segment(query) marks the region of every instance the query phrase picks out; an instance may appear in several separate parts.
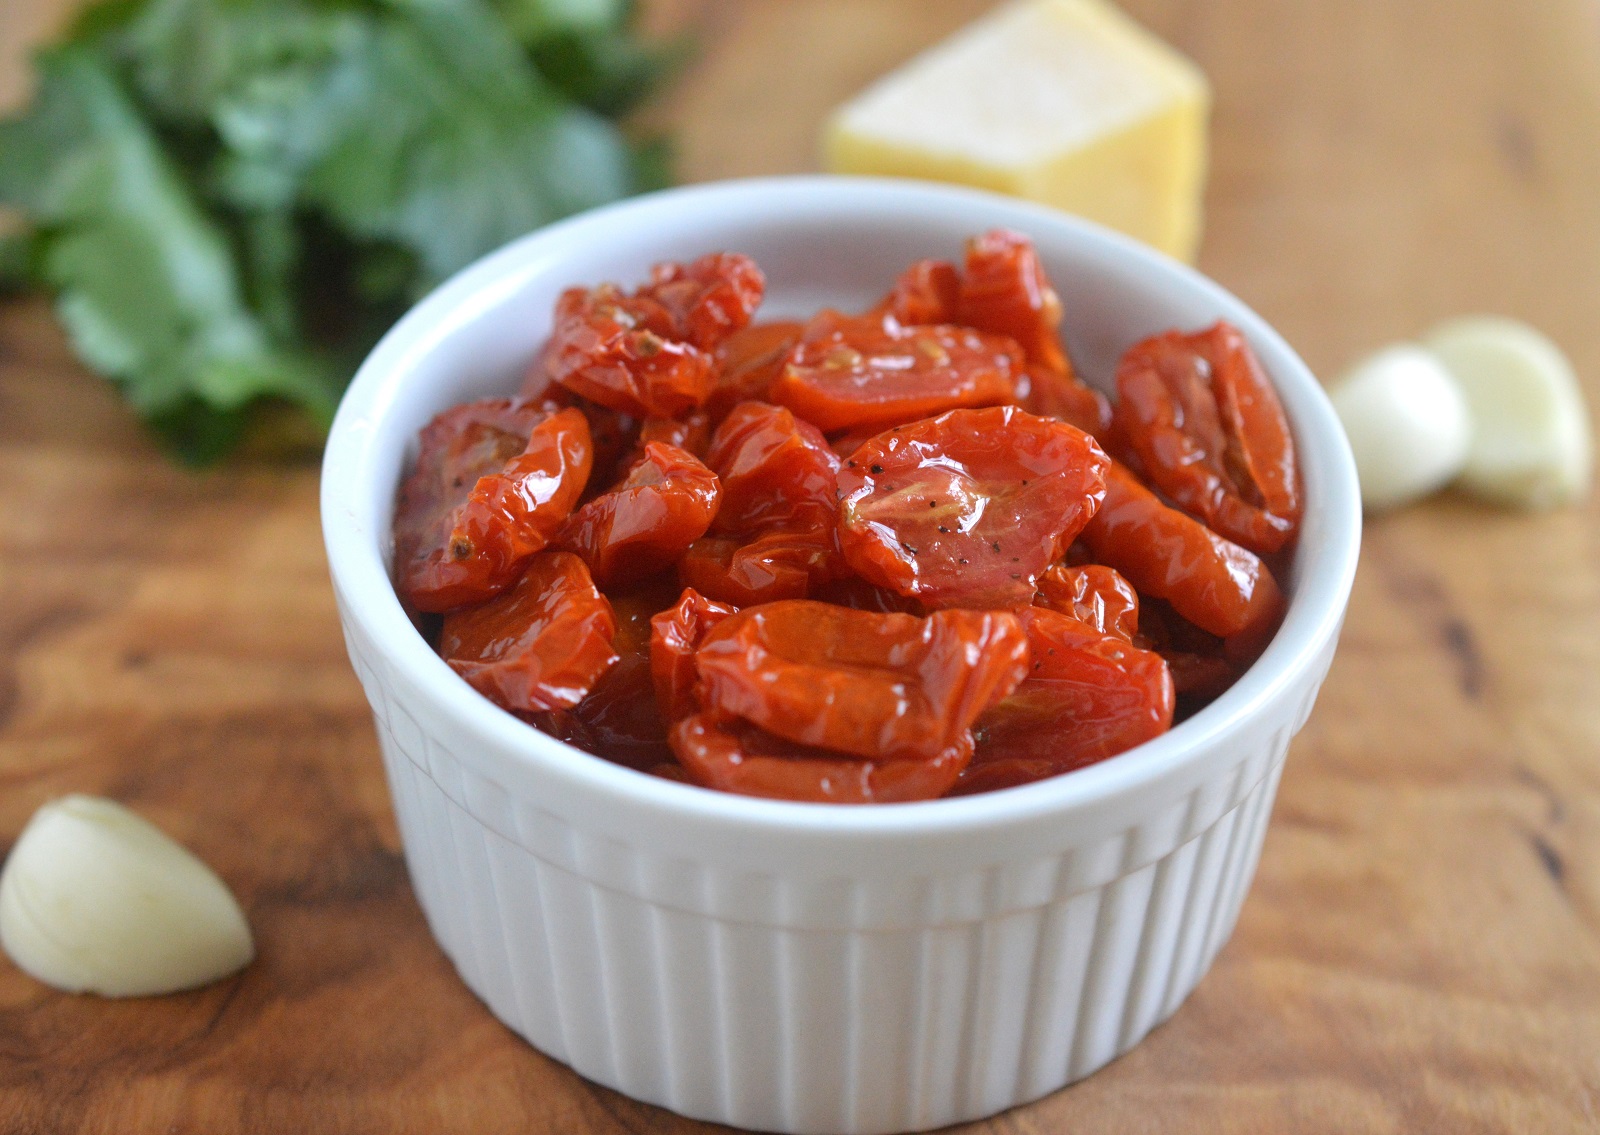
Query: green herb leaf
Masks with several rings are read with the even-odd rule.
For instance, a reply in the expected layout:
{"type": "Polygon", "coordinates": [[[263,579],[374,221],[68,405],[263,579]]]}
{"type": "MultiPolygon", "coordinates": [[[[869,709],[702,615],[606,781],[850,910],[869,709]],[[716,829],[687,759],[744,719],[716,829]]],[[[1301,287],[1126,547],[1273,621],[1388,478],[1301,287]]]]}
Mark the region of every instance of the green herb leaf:
{"type": "Polygon", "coordinates": [[[670,53],[634,41],[629,0],[110,0],[87,10],[62,47],[41,57],[39,96],[25,115],[0,125],[0,201],[20,208],[25,224],[0,234],[0,281],[22,277],[50,289],[82,359],[120,384],[129,400],[182,455],[203,461],[250,437],[304,437],[294,418],[327,424],[342,377],[404,303],[485,252],[561,216],[667,182],[668,148],[658,142],[631,143],[607,116],[634,104],[667,71],[670,53]]]}
{"type": "Polygon", "coordinates": [[[0,127],[0,196],[29,210],[40,240],[39,272],[57,294],[57,309],[83,361],[120,384],[130,402],[187,456],[211,457],[225,432],[212,423],[196,428],[196,406],[223,418],[241,415],[258,398],[286,398],[322,420],[329,419],[337,393],[327,374],[308,355],[277,349],[244,303],[230,248],[218,228],[204,215],[105,65],[81,48],[64,48],[40,57],[40,93],[34,114],[0,127]]]}

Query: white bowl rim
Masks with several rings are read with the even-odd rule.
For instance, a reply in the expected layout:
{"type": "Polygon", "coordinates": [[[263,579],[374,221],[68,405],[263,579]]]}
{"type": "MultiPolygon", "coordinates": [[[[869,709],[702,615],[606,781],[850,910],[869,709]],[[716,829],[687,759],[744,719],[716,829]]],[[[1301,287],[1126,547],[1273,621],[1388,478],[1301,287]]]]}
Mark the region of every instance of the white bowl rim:
{"type": "Polygon", "coordinates": [[[443,710],[478,734],[491,761],[510,758],[586,791],[610,795],[619,803],[724,829],[771,829],[845,837],[985,830],[1095,807],[1176,774],[1293,687],[1339,632],[1358,558],[1361,514],[1354,462],[1337,418],[1312,373],[1276,331],[1243,302],[1199,272],[1127,237],[1055,209],[981,190],[902,179],[801,175],[719,181],[663,190],[586,212],[535,231],[465,267],[413,307],[381,340],[355,374],[331,427],[322,468],[321,511],[331,576],[351,617],[415,687],[428,690],[443,710]],[[1243,330],[1285,398],[1299,442],[1302,470],[1322,491],[1311,503],[1324,513],[1326,538],[1320,548],[1304,549],[1286,619],[1262,658],[1219,698],[1165,734],[1113,759],[1033,784],[952,799],[864,806],[788,802],[721,793],[635,771],[552,739],[490,703],[454,674],[414,630],[396,597],[381,554],[383,539],[362,500],[375,457],[376,424],[391,406],[402,375],[451,331],[504,299],[508,282],[538,260],[624,218],[668,221],[682,210],[761,212],[780,224],[786,215],[844,215],[869,206],[885,212],[914,204],[927,209],[970,210],[985,228],[1002,225],[1034,234],[1048,229],[1077,243],[1083,256],[1132,261],[1139,272],[1175,277],[1243,330]]]}

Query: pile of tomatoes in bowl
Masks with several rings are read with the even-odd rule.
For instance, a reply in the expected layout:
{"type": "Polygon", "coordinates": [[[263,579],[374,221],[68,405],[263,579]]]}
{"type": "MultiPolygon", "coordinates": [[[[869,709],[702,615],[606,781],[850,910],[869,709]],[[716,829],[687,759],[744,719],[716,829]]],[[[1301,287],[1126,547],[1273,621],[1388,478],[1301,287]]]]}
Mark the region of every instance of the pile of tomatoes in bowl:
{"type": "Polygon", "coordinates": [[[1280,575],[1301,521],[1302,495],[1292,436],[1274,389],[1241,333],[1228,324],[1162,334],[1132,346],[1115,373],[1116,403],[1077,376],[1058,334],[1062,306],[1026,236],[1000,229],[969,240],[963,263],[917,261],[867,313],[820,312],[808,321],[754,321],[766,286],[758,264],[735,252],[658,265],[641,287],[570,287],[557,301],[552,332],[517,398],[480,400],[445,410],[423,429],[418,459],[401,486],[394,522],[396,588],[414,623],[458,674],[494,703],[576,747],[643,771],[741,794],[814,802],[886,804],[1014,787],[1108,759],[1160,734],[1225,690],[1262,651],[1284,616],[1280,575]]]}

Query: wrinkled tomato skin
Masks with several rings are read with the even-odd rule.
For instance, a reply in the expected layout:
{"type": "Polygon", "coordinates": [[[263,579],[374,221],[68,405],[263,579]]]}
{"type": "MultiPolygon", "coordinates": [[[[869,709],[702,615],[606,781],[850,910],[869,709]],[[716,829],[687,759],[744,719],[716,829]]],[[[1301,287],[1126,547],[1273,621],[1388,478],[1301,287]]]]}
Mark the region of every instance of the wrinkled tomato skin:
{"type": "Polygon", "coordinates": [[[922,616],[928,613],[915,599],[903,596],[853,575],[847,575],[822,584],[813,590],[811,598],[850,609],[880,613],[898,613],[922,616]]]}
{"type": "Polygon", "coordinates": [[[805,599],[817,587],[848,573],[838,549],[830,523],[813,528],[776,528],[753,537],[707,537],[693,543],[678,564],[680,582],[718,600],[742,607],[788,599],[805,599]]]}
{"type": "Polygon", "coordinates": [[[890,760],[930,759],[954,746],[980,713],[1010,692],[1023,677],[1027,666],[1027,638],[1016,615],[1007,612],[941,611],[927,618],[857,611],[799,599],[746,608],[722,621],[709,633],[696,656],[701,701],[707,709],[742,718],[788,741],[864,758],[890,760]]]}
{"type": "Polygon", "coordinates": [[[996,781],[1015,783],[1055,775],[1105,760],[1166,732],[1172,725],[1175,698],[1172,678],[1164,659],[1088,624],[1047,609],[1033,608],[1018,614],[1026,629],[1031,659],[1028,678],[973,726],[978,747],[957,794],[1001,786],[996,781]]]}
{"type": "Polygon", "coordinates": [[[706,255],[687,265],[668,261],[653,266],[650,282],[636,294],[654,300],[670,313],[675,336],[704,351],[713,351],[728,338],[746,328],[764,296],[765,278],[756,263],[746,255],[725,252],[706,255]]]}
{"type": "Polygon", "coordinates": [[[952,325],[902,325],[889,316],[849,317],[827,311],[812,321],[769,391],[769,398],[826,432],[905,423],[957,408],[1005,404],[1015,397],[1015,377],[1022,367],[1021,351],[1011,340],[952,325]]]}
{"type": "Polygon", "coordinates": [[[958,306],[962,285],[960,273],[955,265],[947,261],[929,259],[916,262],[902,273],[891,292],[873,310],[875,314],[887,314],[903,325],[951,324],[958,322],[958,306]]]}
{"type": "Polygon", "coordinates": [[[1102,501],[1107,458],[1090,436],[1065,423],[1039,418],[1013,407],[955,411],[884,433],[860,447],[845,463],[838,476],[840,548],[852,568],[867,580],[935,608],[955,606],[1005,608],[1025,607],[1032,601],[1038,575],[1058,558],[1102,501]]]}
{"type": "Polygon", "coordinates": [[[745,402],[734,408],[715,431],[705,461],[717,475],[722,487],[722,502],[713,528],[719,534],[749,534],[777,527],[831,525],[840,462],[819,430],[784,408],[761,402],[745,402]]]}
{"type": "Polygon", "coordinates": [[[1026,373],[1029,381],[1028,392],[1018,400],[1031,413],[1068,422],[1103,442],[1114,418],[1111,404],[1104,395],[1072,375],[1053,371],[1031,364],[1026,373]]]}
{"type": "Polygon", "coordinates": [[[618,657],[611,647],[617,626],[610,602],[596,589],[583,561],[571,553],[556,551],[536,554],[515,586],[485,604],[447,615],[441,632],[440,653],[450,666],[486,698],[509,710],[530,712],[569,709],[579,703],[618,657]]]}
{"type": "Polygon", "coordinates": [[[1113,569],[1100,565],[1073,566],[1062,564],[1050,568],[1041,576],[1034,604],[1076,619],[1132,644],[1139,629],[1139,597],[1132,585],[1113,569]]]}
{"type": "Polygon", "coordinates": [[[638,435],[638,446],[628,463],[629,468],[643,456],[643,447],[652,442],[667,444],[683,450],[703,461],[709,448],[712,428],[709,416],[700,410],[688,414],[683,419],[657,418],[647,419],[640,428],[638,435]]]}
{"type": "Polygon", "coordinates": [[[439,578],[457,513],[481,477],[501,471],[507,463],[525,450],[534,427],[547,415],[538,405],[524,400],[492,399],[458,405],[436,416],[420,433],[420,452],[414,469],[401,485],[394,518],[396,587],[403,601],[415,611],[435,610],[428,597],[443,584],[439,578]]]}
{"type": "Polygon", "coordinates": [[[788,742],[750,724],[711,713],[697,713],[678,722],[671,731],[671,744],[691,783],[737,794],[801,802],[841,804],[886,804],[939,798],[951,788],[970,759],[972,750],[970,731],[946,750],[926,760],[884,761],[864,760],[788,742]]]}
{"type": "Polygon", "coordinates": [[[418,610],[439,613],[485,601],[514,584],[528,558],[545,547],[578,500],[590,473],[591,449],[586,421],[576,410],[563,410],[540,421],[531,431],[524,450],[497,471],[481,477],[454,513],[448,542],[412,574],[409,597],[418,610]]]}
{"type": "Polygon", "coordinates": [[[645,444],[643,456],[617,487],[596,497],[575,512],[559,532],[557,542],[583,557],[597,582],[608,587],[645,578],[673,564],[708,529],[719,505],[720,486],[716,475],[692,455],[673,446],[652,442],[645,444]]]}
{"type": "Polygon", "coordinates": [[[564,398],[546,398],[546,404],[552,413],[568,405],[580,412],[588,423],[593,451],[592,467],[585,495],[592,496],[611,487],[641,439],[641,424],[638,419],[589,401],[569,392],[562,391],[564,398]]]}
{"type": "Polygon", "coordinates": [[[1294,444],[1281,403],[1242,333],[1227,323],[1221,322],[1195,335],[1169,332],[1138,343],[1126,353],[1117,371],[1119,434],[1135,455],[1153,487],[1227,539],[1262,556],[1280,550],[1295,536],[1303,510],[1294,444]]]}
{"type": "Polygon", "coordinates": [[[1227,641],[1205,632],[1182,617],[1167,602],[1157,599],[1146,602],[1143,607],[1140,631],[1134,644],[1158,653],[1167,661],[1178,697],[1180,715],[1196,702],[1213,700],[1234,683],[1254,658],[1234,660],[1229,657],[1227,641]]]}
{"type": "Polygon", "coordinates": [[[706,635],[723,620],[737,612],[737,607],[709,599],[691,588],[685,588],[676,605],[657,614],[652,618],[649,642],[649,661],[656,703],[667,721],[677,721],[697,710],[698,704],[694,691],[699,679],[694,658],[706,635]]]}
{"type": "Polygon", "coordinates": [[[1223,638],[1239,636],[1251,641],[1268,638],[1281,621],[1285,607],[1283,596],[1266,565],[1255,554],[1224,539],[1190,516],[1166,506],[1125,467],[1114,463],[1106,476],[1106,500],[1080,536],[1094,558],[1118,571],[1143,595],[1167,600],[1179,614],[1205,631],[1223,638]]]}
{"type": "Polygon", "coordinates": [[[554,382],[591,401],[635,417],[673,417],[700,406],[711,391],[715,367],[713,356],[697,347],[672,337],[678,332],[672,314],[655,300],[639,296],[629,297],[607,284],[595,289],[570,288],[559,297],[552,334],[544,355],[546,371],[554,382]]]}
{"type": "Polygon", "coordinates": [[[968,240],[955,321],[984,332],[1008,337],[1020,345],[1030,363],[1071,379],[1073,369],[1061,345],[1058,332],[1063,313],[1060,299],[1049,281],[1032,242],[1022,234],[1006,230],[996,230],[968,240]]]}
{"type": "Polygon", "coordinates": [[[714,423],[719,422],[740,402],[764,400],[771,384],[782,370],[790,353],[804,331],[804,324],[796,321],[773,321],[752,325],[726,339],[718,348],[716,355],[717,372],[714,387],[704,407],[714,423]]]}
{"type": "Polygon", "coordinates": [[[523,716],[533,725],[567,743],[630,768],[645,770],[674,759],[667,742],[667,723],[658,708],[652,673],[652,618],[671,607],[677,593],[675,581],[669,576],[653,578],[610,599],[617,628],[611,646],[618,659],[595,683],[588,694],[570,710],[523,716]]]}

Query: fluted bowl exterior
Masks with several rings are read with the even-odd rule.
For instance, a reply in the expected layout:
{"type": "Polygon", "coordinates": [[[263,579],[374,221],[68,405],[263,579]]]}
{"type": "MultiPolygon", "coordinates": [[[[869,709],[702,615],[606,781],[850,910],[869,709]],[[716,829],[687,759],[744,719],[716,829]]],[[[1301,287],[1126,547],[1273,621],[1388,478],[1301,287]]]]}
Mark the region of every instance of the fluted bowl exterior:
{"type": "Polygon", "coordinates": [[[925,1129],[985,1116],[1048,1093],[1105,1065],[1176,1010],[1226,941],[1252,878],[1289,741],[1306,720],[1332,657],[1354,571],[1361,522],[1354,470],[1341,430],[1316,381],[1282,339],[1238,300],[1193,271],[1094,225],[1026,203],[968,190],[888,180],[803,177],[719,183],[640,197],[539,231],[469,267],[416,307],[375,349],[345,395],[327,447],[322,492],[324,535],[350,657],[372,707],[414,887],[432,930],[468,985],[517,1033],[590,1079],[689,1116],[769,1131],[874,1133],[925,1129]],[[964,237],[999,225],[1032,235],[1065,303],[1067,344],[1086,375],[1109,377],[1122,350],[1146,334],[1228,318],[1246,333],[1282,396],[1299,448],[1309,508],[1287,587],[1290,612],[1264,657],[1223,697],[1161,738],[1099,765],[1031,786],[955,800],[856,808],[767,801],[710,792],[616,767],[538,733],[479,697],[434,654],[406,620],[388,578],[395,490],[426,420],[455,402],[512,391],[547,333],[554,297],[568,285],[641,278],[652,263],[727,249],[753,254],[770,278],[766,316],[867,306],[912,259],[958,255],[964,237]]]}

